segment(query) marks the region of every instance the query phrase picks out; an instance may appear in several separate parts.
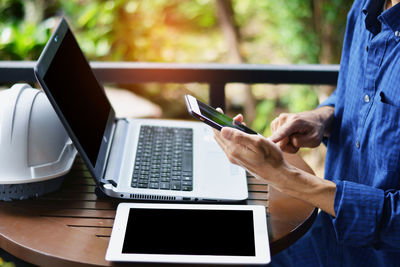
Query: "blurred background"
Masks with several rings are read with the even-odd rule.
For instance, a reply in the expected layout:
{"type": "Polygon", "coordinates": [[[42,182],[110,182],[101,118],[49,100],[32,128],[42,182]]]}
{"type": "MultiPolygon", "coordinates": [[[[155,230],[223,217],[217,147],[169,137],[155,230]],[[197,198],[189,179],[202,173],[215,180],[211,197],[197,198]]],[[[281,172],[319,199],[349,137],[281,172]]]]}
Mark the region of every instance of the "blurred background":
{"type": "MultiPolygon", "coordinates": [[[[287,0],[283,1],[259,0],[149,0],[145,1],[107,0],[0,0],[0,60],[37,60],[60,17],[65,16],[71,25],[79,43],[87,58],[92,61],[125,61],[187,63],[206,63],[210,62],[229,63],[279,64],[339,64],[347,14],[352,4],[352,0],[287,0]]],[[[238,113],[243,113],[247,124],[267,137],[270,133],[269,124],[280,112],[299,112],[314,108],[335,89],[329,86],[277,85],[256,84],[252,85],[236,84],[228,84],[226,88],[227,104],[227,113],[232,116],[238,113]]],[[[105,84],[106,91],[120,116],[132,116],[189,119],[183,99],[184,94],[189,93],[198,97],[208,103],[208,85],[204,84],[105,84]],[[139,114],[131,112],[133,102],[140,103],[144,112],[139,114]]],[[[323,176],[325,148],[322,146],[316,150],[305,149],[301,150],[302,155],[319,176],[323,176]]],[[[1,84],[2,89],[11,85],[1,84]]]]}

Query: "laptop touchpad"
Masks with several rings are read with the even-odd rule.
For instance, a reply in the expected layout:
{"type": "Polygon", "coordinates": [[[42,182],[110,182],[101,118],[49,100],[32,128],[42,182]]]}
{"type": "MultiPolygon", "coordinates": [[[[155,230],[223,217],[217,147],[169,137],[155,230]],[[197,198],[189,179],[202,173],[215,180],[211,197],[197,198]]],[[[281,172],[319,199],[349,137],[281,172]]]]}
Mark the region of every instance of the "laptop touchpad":
{"type": "Polygon", "coordinates": [[[206,158],[206,165],[209,170],[213,170],[213,172],[222,173],[226,173],[226,170],[229,170],[230,175],[237,175],[239,171],[239,166],[230,163],[226,156],[223,152],[221,148],[219,152],[218,150],[212,151],[208,151],[206,158]]]}

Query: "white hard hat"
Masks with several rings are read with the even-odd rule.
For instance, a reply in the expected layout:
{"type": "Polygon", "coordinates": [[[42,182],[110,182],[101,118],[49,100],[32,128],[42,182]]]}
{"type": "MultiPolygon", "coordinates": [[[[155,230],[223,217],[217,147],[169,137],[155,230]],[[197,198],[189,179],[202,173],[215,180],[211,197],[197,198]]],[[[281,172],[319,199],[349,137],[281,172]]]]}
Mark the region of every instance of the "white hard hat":
{"type": "MultiPolygon", "coordinates": [[[[10,198],[9,194],[13,193],[13,199],[30,197],[23,192],[19,195],[15,190],[8,190],[14,186],[23,184],[37,188],[38,182],[44,182],[56,178],[60,177],[67,173],[71,168],[77,152],[45,94],[40,90],[31,88],[28,84],[17,84],[8,89],[0,92],[0,199],[9,200],[10,198]]],[[[36,190],[42,192],[30,192],[35,195],[39,195],[46,191],[44,188],[36,190]]],[[[21,185],[17,188],[21,191],[21,185]]]]}

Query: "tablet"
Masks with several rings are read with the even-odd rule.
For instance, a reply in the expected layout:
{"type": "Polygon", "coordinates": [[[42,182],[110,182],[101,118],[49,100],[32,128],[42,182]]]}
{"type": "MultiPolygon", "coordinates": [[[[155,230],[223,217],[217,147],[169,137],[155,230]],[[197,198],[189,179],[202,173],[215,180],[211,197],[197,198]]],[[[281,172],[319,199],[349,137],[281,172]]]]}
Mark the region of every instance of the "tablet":
{"type": "Polygon", "coordinates": [[[122,262],[147,262],[211,264],[265,264],[270,262],[270,255],[265,207],[252,205],[212,205],[190,204],[155,204],[133,203],[122,203],[118,206],[110,241],[106,255],[106,260],[122,262]]]}

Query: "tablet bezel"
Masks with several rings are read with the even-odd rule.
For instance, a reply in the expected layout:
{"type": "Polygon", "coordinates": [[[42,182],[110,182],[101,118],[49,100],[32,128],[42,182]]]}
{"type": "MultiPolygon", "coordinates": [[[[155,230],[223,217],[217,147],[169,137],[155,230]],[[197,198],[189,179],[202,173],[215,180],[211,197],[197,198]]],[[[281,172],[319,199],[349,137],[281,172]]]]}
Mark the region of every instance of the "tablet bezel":
{"type": "Polygon", "coordinates": [[[106,260],[120,262],[137,262],[170,263],[183,263],[206,264],[266,264],[270,262],[270,255],[266,215],[265,206],[255,205],[238,205],[182,204],[162,204],[154,203],[150,204],[140,203],[122,203],[118,206],[110,240],[106,255],[106,260]],[[237,256],[191,255],[147,254],[128,254],[122,253],[123,244],[129,215],[130,208],[141,209],[176,209],[199,210],[248,210],[253,211],[254,234],[255,246],[255,256],[237,256]]]}

